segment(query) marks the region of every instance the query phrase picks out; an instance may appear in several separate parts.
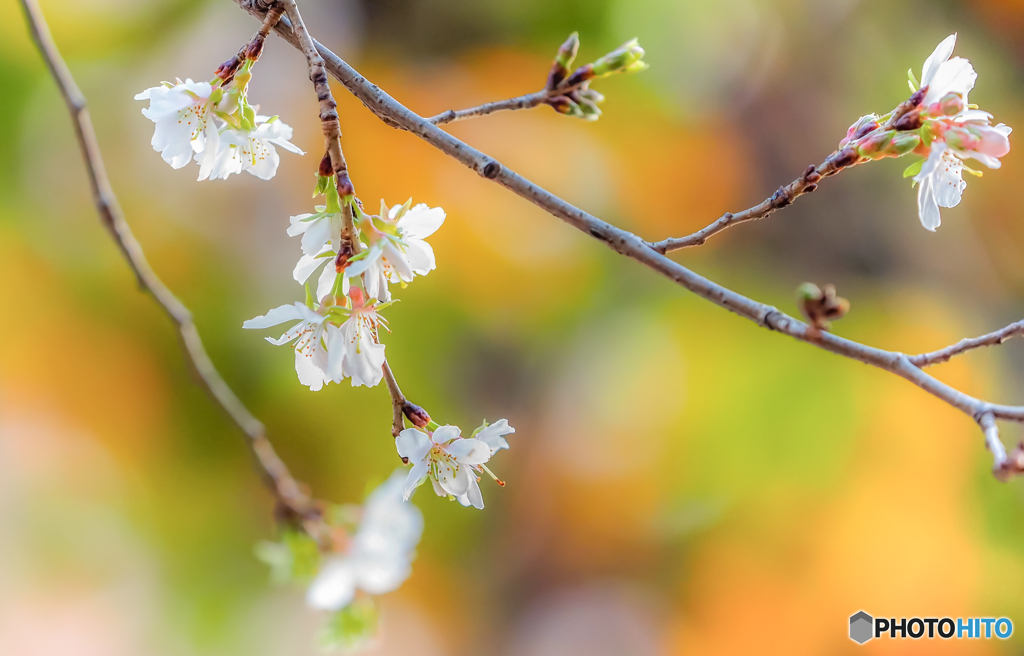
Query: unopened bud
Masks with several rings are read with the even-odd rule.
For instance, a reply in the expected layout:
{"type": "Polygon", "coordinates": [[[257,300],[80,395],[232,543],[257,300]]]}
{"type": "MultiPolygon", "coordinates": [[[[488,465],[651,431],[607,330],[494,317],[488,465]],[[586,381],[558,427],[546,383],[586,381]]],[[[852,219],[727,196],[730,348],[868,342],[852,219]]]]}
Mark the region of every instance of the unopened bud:
{"type": "Polygon", "coordinates": [[[921,138],[917,133],[911,132],[902,132],[894,135],[892,140],[889,145],[888,156],[898,157],[913,151],[921,144],[921,138]]]}
{"type": "Polygon", "coordinates": [[[912,107],[916,107],[920,105],[923,101],[928,92],[929,86],[925,86],[915,91],[908,100],[908,102],[912,107]]]}
{"type": "Polygon", "coordinates": [[[856,147],[852,144],[848,144],[843,148],[836,152],[831,158],[836,169],[840,169],[857,163],[860,157],[856,147]]]}
{"type": "Polygon", "coordinates": [[[408,418],[411,423],[420,428],[425,428],[431,421],[429,414],[421,407],[413,403],[406,401],[402,409],[404,415],[408,418]]]}
{"type": "Polygon", "coordinates": [[[330,177],[334,173],[329,151],[323,157],[319,165],[319,175],[325,177],[330,177]]]}
{"type": "Polygon", "coordinates": [[[839,147],[842,147],[851,141],[857,140],[867,135],[879,126],[877,116],[872,114],[863,117],[850,126],[844,139],[840,141],[839,147]]]}
{"type": "Polygon", "coordinates": [[[830,321],[842,318],[849,311],[850,305],[846,299],[837,296],[835,287],[829,284],[821,288],[812,283],[803,283],[797,289],[798,303],[801,311],[811,326],[818,330],[828,330],[830,326],[830,321]]]}
{"type": "Polygon", "coordinates": [[[264,45],[264,40],[261,36],[257,35],[249,44],[245,54],[246,59],[253,60],[257,60],[262,53],[264,45]]]}
{"type": "Polygon", "coordinates": [[[573,116],[582,117],[583,113],[578,104],[568,96],[563,95],[550,98],[545,101],[558,112],[564,114],[573,116]]]}
{"type": "Polygon", "coordinates": [[[573,32],[568,38],[560,47],[555,59],[555,62],[567,69],[571,66],[577,54],[580,43],[578,32],[573,32]]]}
{"type": "Polygon", "coordinates": [[[550,90],[556,89],[569,73],[569,68],[574,60],[578,50],[579,44],[578,32],[573,32],[570,36],[561,46],[552,64],[548,77],[546,88],[550,90]]]}
{"type": "Polygon", "coordinates": [[[647,68],[641,61],[646,51],[638,45],[638,40],[634,38],[613,51],[600,58],[593,63],[593,74],[598,77],[609,75],[616,72],[633,72],[647,68]]]}
{"type": "Polygon", "coordinates": [[[897,130],[903,131],[908,130],[915,130],[919,128],[923,121],[921,109],[917,108],[907,112],[898,119],[893,126],[897,130]]]}
{"type": "Polygon", "coordinates": [[[965,107],[964,99],[961,94],[951,92],[942,97],[938,102],[929,107],[929,112],[934,115],[955,116],[964,111],[965,107]],[[932,113],[931,109],[938,110],[932,113]]]}
{"type": "Polygon", "coordinates": [[[872,159],[877,159],[885,156],[886,150],[889,146],[895,133],[892,129],[887,131],[879,131],[872,133],[856,142],[857,153],[861,157],[872,159]]]}
{"type": "Polygon", "coordinates": [[[215,76],[226,82],[230,81],[233,77],[238,68],[241,63],[237,56],[235,56],[221,64],[215,71],[215,76]]]}

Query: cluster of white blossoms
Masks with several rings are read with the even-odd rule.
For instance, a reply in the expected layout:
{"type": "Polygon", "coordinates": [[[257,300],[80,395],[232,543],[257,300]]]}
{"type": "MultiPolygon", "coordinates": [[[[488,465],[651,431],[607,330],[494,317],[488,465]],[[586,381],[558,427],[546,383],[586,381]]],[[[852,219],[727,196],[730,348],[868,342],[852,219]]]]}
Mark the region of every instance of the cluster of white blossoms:
{"type": "Polygon", "coordinates": [[[354,600],[358,590],[375,595],[383,594],[397,589],[411,575],[411,564],[423,531],[423,518],[417,507],[403,501],[404,471],[398,468],[388,480],[372,492],[363,506],[361,520],[345,551],[324,558],[314,579],[307,591],[307,603],[314,608],[333,611],[341,610],[354,600]]]}
{"type": "Polygon", "coordinates": [[[380,215],[367,215],[353,197],[339,198],[334,177],[321,176],[317,189],[326,195],[326,204],[315,208],[315,213],[292,216],[288,234],[301,237],[302,254],[293,271],[294,280],[307,287],[306,302],[281,306],[243,324],[243,328],[260,329],[291,321],[297,322],[278,339],[266,338],[275,345],[294,343],[296,372],[301,383],[316,392],[331,382],[339,383],[347,378],[353,386],[375,387],[382,381],[385,350],[380,334],[387,321],[378,313],[393,302],[389,285],[406,285],[418,275],[425,275],[436,267],[433,249],[423,240],[435,232],[445,220],[444,210],[420,204],[412,208],[411,201],[388,209],[382,200],[380,215]],[[322,266],[315,294],[309,290],[308,279],[322,266]],[[343,215],[346,210],[352,214],[352,230],[347,232],[343,215]]]}
{"type": "Polygon", "coordinates": [[[156,124],[151,146],[176,170],[193,160],[199,164],[198,180],[225,179],[234,173],[245,171],[263,180],[270,180],[276,173],[280,159],[275,146],[302,155],[302,151],[291,143],[292,129],[277,117],[258,115],[247,99],[247,87],[255,59],[246,59],[228,81],[216,76],[211,82],[178,81],[147,89],[135,96],[136,100],[148,100],[151,104],[141,112],[156,124]]]}
{"type": "MultiPolygon", "coordinates": [[[[289,323],[282,335],[265,339],[275,345],[292,345],[299,382],[314,391],[347,379],[354,386],[376,387],[383,379],[387,365],[381,334],[388,326],[380,312],[394,302],[391,292],[436,269],[435,252],[426,240],[445,223],[445,211],[410,201],[389,207],[382,199],[378,215],[365,212],[343,170],[336,176],[329,153],[321,162],[314,195],[325,199],[312,213],[291,216],[287,235],[300,238],[301,255],[293,271],[293,279],[305,288],[305,301],[282,305],[243,323],[243,329],[264,329],[289,323]],[[315,293],[308,283],[319,269],[315,293]]],[[[256,551],[281,579],[301,579],[315,574],[306,594],[309,606],[334,612],[333,637],[346,640],[372,633],[372,596],[396,590],[410,575],[412,561],[423,530],[423,515],[408,501],[416,488],[430,478],[436,494],[479,509],[484,507],[479,481],[484,472],[503,485],[485,464],[500,450],[509,446],[504,436],[515,432],[505,419],[482,426],[466,439],[458,427],[437,425],[423,409],[405,401],[402,413],[414,427],[402,430],[395,440],[399,455],[412,471],[398,470],[368,497],[355,524],[345,519],[340,526],[325,517],[329,545],[305,531],[286,528],[281,543],[263,543],[256,551]]],[[[176,170],[194,160],[199,166],[199,180],[220,179],[245,171],[265,181],[275,175],[280,161],[275,146],[302,154],[290,141],[292,129],[276,117],[259,116],[247,100],[247,87],[263,41],[255,40],[237,56],[221,66],[212,82],[178,81],[145,90],[135,98],[151,102],[142,113],[156,124],[151,146],[176,170]]]]}

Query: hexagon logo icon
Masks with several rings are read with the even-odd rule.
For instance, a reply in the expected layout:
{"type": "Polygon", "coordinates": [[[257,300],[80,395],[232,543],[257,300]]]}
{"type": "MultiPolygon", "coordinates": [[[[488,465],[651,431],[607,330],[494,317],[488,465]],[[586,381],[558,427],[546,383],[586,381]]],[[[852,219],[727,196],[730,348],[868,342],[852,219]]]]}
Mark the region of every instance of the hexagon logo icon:
{"type": "Polygon", "coordinates": [[[850,616],[849,625],[849,635],[850,639],[859,644],[863,644],[873,638],[873,617],[862,610],[858,612],[850,616]]]}

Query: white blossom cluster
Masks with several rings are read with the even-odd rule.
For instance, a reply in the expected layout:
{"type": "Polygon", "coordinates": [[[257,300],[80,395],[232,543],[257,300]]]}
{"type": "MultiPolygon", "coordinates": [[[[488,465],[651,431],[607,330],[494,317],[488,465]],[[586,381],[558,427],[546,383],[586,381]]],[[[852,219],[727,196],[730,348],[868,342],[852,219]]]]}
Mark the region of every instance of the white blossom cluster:
{"type": "Polygon", "coordinates": [[[276,173],[280,159],[275,146],[302,155],[302,151],[291,143],[292,129],[276,116],[257,115],[247,99],[247,88],[254,60],[247,60],[228,83],[218,77],[211,82],[194,82],[188,79],[147,89],[135,96],[135,100],[148,100],[151,104],[141,112],[156,124],[151,143],[153,147],[171,167],[179,170],[193,160],[200,165],[198,180],[225,179],[234,173],[245,171],[263,180],[270,180],[276,173]]]}
{"type": "MultiPolygon", "coordinates": [[[[266,337],[272,345],[292,345],[299,382],[317,392],[330,383],[349,380],[352,386],[376,387],[382,381],[386,364],[381,332],[388,327],[380,312],[394,301],[391,292],[436,269],[434,250],[426,241],[444,224],[444,210],[408,202],[390,207],[382,200],[378,214],[368,214],[353,193],[339,194],[337,179],[323,161],[315,193],[325,199],[312,213],[292,216],[286,234],[300,238],[301,255],[293,271],[293,279],[305,289],[305,301],[282,305],[242,324],[245,329],[263,329],[287,323],[291,326],[279,337],[266,337]],[[314,292],[309,279],[318,272],[314,292]]],[[[323,547],[302,533],[294,540],[262,546],[259,556],[294,579],[298,561],[313,562],[315,574],[306,596],[310,607],[351,614],[342,619],[350,624],[356,619],[355,600],[395,590],[407,579],[424,524],[419,510],[408,501],[416,488],[430,478],[436,494],[482,510],[484,506],[478,480],[485,473],[504,486],[486,465],[493,455],[509,446],[505,436],[515,432],[505,419],[481,426],[465,438],[458,427],[434,423],[424,411],[408,418],[416,427],[403,430],[396,439],[398,454],[411,468],[407,474],[399,469],[367,498],[357,523],[344,539],[334,540],[323,559],[318,555],[323,547]]],[[[151,146],[176,170],[194,160],[199,166],[199,180],[220,179],[245,171],[265,181],[275,176],[280,161],[275,146],[303,155],[290,141],[292,129],[277,117],[258,116],[247,100],[247,89],[255,56],[222,68],[211,82],[178,81],[147,89],[135,97],[151,103],[141,112],[156,124],[151,146]]]]}

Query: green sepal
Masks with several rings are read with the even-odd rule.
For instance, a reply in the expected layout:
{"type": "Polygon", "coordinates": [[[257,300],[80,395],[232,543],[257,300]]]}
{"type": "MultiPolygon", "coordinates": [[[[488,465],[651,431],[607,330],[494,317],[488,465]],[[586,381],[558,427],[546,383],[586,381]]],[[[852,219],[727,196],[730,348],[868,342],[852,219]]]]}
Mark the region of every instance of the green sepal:
{"type": "Polygon", "coordinates": [[[902,177],[907,178],[915,176],[921,172],[925,160],[921,159],[909,165],[903,172],[902,177]]]}
{"type": "Polygon", "coordinates": [[[354,651],[366,646],[371,642],[377,633],[379,621],[379,614],[373,599],[367,595],[355,600],[347,606],[331,616],[321,633],[319,641],[322,647],[329,650],[335,650],[354,651]]]}
{"type": "Polygon", "coordinates": [[[313,193],[313,198],[315,198],[326,193],[329,183],[331,179],[331,176],[321,176],[318,172],[317,177],[317,183],[313,193]]]}
{"type": "Polygon", "coordinates": [[[912,69],[908,69],[908,82],[910,86],[912,92],[916,92],[920,88],[920,84],[915,75],[914,74],[912,69]]]}
{"type": "Polygon", "coordinates": [[[432,420],[427,424],[426,429],[430,431],[432,431],[437,430],[440,426],[437,422],[432,420]]]}
{"type": "Polygon", "coordinates": [[[308,281],[304,284],[305,292],[305,302],[308,308],[315,311],[315,305],[316,301],[310,288],[308,281]]]}
{"type": "Polygon", "coordinates": [[[255,556],[271,568],[271,579],[277,583],[292,581],[308,581],[314,576],[319,566],[320,552],[318,544],[306,533],[287,528],[282,534],[280,542],[261,541],[254,548],[255,556]]]}
{"type": "Polygon", "coordinates": [[[242,116],[244,120],[248,122],[251,127],[247,128],[250,130],[254,129],[256,125],[255,111],[246,101],[241,108],[242,110],[242,116]]]}
{"type": "Polygon", "coordinates": [[[337,191],[335,178],[332,175],[329,179],[328,184],[325,190],[326,206],[327,213],[334,214],[338,214],[342,212],[342,202],[337,191]]]}

